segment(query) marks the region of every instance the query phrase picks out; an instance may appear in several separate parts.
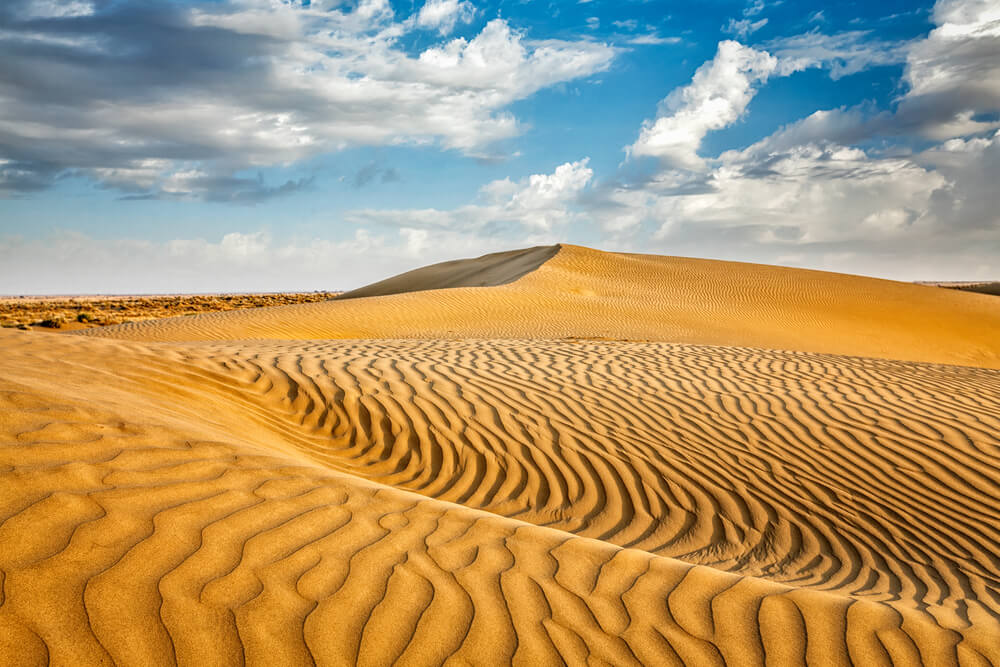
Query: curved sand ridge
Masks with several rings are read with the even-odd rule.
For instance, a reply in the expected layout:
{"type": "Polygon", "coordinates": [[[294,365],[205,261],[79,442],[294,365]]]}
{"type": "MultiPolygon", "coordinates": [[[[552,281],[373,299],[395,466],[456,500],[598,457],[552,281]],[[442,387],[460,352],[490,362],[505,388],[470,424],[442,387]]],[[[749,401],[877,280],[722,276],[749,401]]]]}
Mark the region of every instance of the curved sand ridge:
{"type": "Polygon", "coordinates": [[[420,340],[152,344],[1,332],[4,356],[0,385],[0,591],[0,652],[55,662],[229,662],[414,663],[603,661],[615,664],[847,664],[1000,664],[1000,374],[997,370],[735,348],[620,342],[420,340]]]}
{"type": "Polygon", "coordinates": [[[494,287],[508,284],[539,268],[543,264],[558,253],[560,246],[554,245],[536,247],[520,250],[488,254],[480,258],[449,261],[416,269],[340,295],[335,299],[344,300],[365,297],[394,295],[411,292],[468,287],[494,287]]]}
{"type": "Polygon", "coordinates": [[[87,330],[86,335],[157,341],[258,339],[468,338],[556,339],[577,338],[676,342],[792,350],[1000,368],[1000,301],[990,296],[849,275],[732,262],[610,253],[562,244],[547,261],[545,247],[425,268],[358,291],[383,295],[246,311],[207,314],[87,330]],[[422,291],[395,294],[409,285],[422,291]],[[452,287],[488,283],[489,287],[452,287]]]}

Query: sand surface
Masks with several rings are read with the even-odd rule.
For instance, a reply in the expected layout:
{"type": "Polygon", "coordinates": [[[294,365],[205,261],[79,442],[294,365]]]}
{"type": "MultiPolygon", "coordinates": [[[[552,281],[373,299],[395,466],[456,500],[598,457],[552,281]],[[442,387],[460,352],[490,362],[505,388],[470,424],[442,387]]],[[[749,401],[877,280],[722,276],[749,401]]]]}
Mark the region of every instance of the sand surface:
{"type": "MultiPolygon", "coordinates": [[[[571,338],[676,342],[816,352],[1000,368],[1000,302],[992,296],[855,276],[770,266],[659,256],[609,253],[563,244],[547,262],[541,249],[533,249],[537,268],[511,283],[488,287],[451,287],[458,273],[468,285],[470,268],[465,262],[452,263],[454,271],[429,271],[420,277],[421,291],[391,294],[385,285],[401,287],[395,278],[383,282],[378,296],[253,310],[203,314],[163,321],[141,322],[87,331],[91,335],[152,341],[258,339],[483,338],[554,339],[571,338]]],[[[487,255],[484,266],[488,281],[502,272],[487,255]]]]}
{"type": "Polygon", "coordinates": [[[997,300],[993,297],[847,276],[709,261],[607,254],[563,245],[512,255],[516,269],[493,256],[483,277],[459,263],[465,287],[435,288],[456,272],[429,267],[417,292],[385,280],[378,296],[145,322],[64,336],[0,330],[0,656],[18,656],[11,664],[442,664],[995,664],[1000,664],[1000,384],[997,300]]]}
{"type": "Polygon", "coordinates": [[[108,295],[0,297],[0,327],[21,328],[33,326],[41,330],[62,332],[99,326],[109,326],[131,321],[172,317],[208,311],[218,311],[329,300],[340,292],[287,293],[266,293],[159,295],[108,295]]]}

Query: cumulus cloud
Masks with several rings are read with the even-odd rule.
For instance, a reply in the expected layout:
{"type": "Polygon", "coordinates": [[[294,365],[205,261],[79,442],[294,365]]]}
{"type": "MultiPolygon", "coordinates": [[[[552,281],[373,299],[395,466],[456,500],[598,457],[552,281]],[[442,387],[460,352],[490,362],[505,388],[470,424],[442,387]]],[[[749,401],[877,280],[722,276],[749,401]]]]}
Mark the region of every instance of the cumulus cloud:
{"type": "MultiPolygon", "coordinates": [[[[386,0],[363,0],[348,10],[333,2],[304,6],[266,0],[234,0],[193,8],[183,4],[101,3],[91,15],[66,14],[55,18],[24,14],[24,9],[48,6],[19,0],[0,6],[0,158],[6,166],[0,174],[0,192],[30,192],[66,173],[84,175],[107,185],[157,196],[168,192],[160,186],[196,171],[218,179],[223,186],[249,168],[291,164],[309,157],[355,145],[432,144],[475,156],[484,154],[494,142],[517,135],[521,125],[505,107],[548,86],[600,72],[611,64],[616,49],[596,42],[530,41],[500,18],[491,20],[472,39],[452,39],[410,55],[398,42],[414,21],[398,19],[386,0]]],[[[423,5],[436,29],[467,16],[466,3],[423,5]]]]}
{"type": "Polygon", "coordinates": [[[674,91],[663,101],[656,120],[644,123],[630,153],[661,158],[657,171],[638,179],[604,183],[588,195],[585,212],[603,232],[606,244],[626,250],[658,249],[665,252],[787,264],[908,279],[932,279],[938,276],[996,279],[996,258],[1000,253],[1000,205],[995,184],[1000,179],[999,66],[1000,16],[994,2],[940,0],[934,10],[935,27],[926,38],[903,43],[878,42],[862,31],[829,36],[815,32],[765,43],[767,52],[724,41],[714,59],[698,69],[690,84],[674,91]],[[709,157],[697,153],[705,134],[738,121],[756,91],[767,79],[812,67],[827,67],[834,79],[869,67],[905,62],[904,87],[895,110],[876,111],[867,106],[819,110],[746,147],[709,157]],[[913,134],[936,140],[929,148],[913,134]]]}
{"type": "Polygon", "coordinates": [[[939,0],[934,7],[933,18],[936,26],[925,39],[914,44],[907,54],[904,81],[909,87],[898,108],[896,120],[902,126],[937,141],[1000,127],[1000,123],[994,119],[980,120],[984,116],[1000,114],[1000,5],[991,0],[939,0]]]}
{"type": "Polygon", "coordinates": [[[376,224],[415,229],[448,230],[460,230],[464,233],[482,233],[493,235],[513,229],[519,233],[524,230],[544,234],[566,225],[577,216],[576,210],[580,194],[588,187],[593,177],[593,170],[588,166],[589,157],[578,161],[560,165],[550,174],[535,174],[519,182],[503,179],[491,182],[481,188],[480,195],[481,202],[449,210],[429,209],[406,209],[402,210],[368,209],[350,211],[346,220],[355,224],[376,224]]]}
{"type": "Polygon", "coordinates": [[[638,140],[630,148],[631,155],[656,157],[671,165],[691,169],[700,169],[704,160],[696,153],[702,140],[709,131],[720,129],[739,119],[756,92],[756,85],[765,81],[778,69],[778,60],[766,52],[756,50],[733,41],[720,42],[714,59],[698,69],[689,85],[674,91],[661,102],[658,117],[643,124],[638,140]]]}
{"type": "Polygon", "coordinates": [[[952,140],[907,157],[883,157],[854,147],[819,141],[797,143],[787,136],[770,138],[743,150],[725,152],[704,172],[662,171],[646,182],[628,186],[620,184],[605,191],[588,210],[610,245],[629,250],[657,249],[669,253],[795,265],[913,280],[948,276],[973,279],[995,279],[995,258],[1000,252],[1000,219],[995,184],[1000,168],[1000,133],[988,137],[952,140]]]}
{"type": "Polygon", "coordinates": [[[926,221],[932,193],[946,185],[945,178],[906,159],[876,159],[857,148],[831,144],[806,144],[791,147],[783,151],[763,154],[755,150],[724,154],[717,167],[703,179],[704,191],[689,194],[667,182],[660,193],[654,184],[655,207],[664,222],[655,233],[658,238],[667,238],[678,223],[695,221],[707,227],[742,227],[750,222],[759,227],[762,241],[786,241],[798,244],[881,238],[912,230],[926,221]]]}
{"type": "Polygon", "coordinates": [[[440,34],[445,35],[450,34],[454,29],[457,23],[470,23],[474,17],[476,12],[471,2],[459,0],[428,0],[423,6],[417,15],[416,23],[420,28],[438,30],[440,34]]]}

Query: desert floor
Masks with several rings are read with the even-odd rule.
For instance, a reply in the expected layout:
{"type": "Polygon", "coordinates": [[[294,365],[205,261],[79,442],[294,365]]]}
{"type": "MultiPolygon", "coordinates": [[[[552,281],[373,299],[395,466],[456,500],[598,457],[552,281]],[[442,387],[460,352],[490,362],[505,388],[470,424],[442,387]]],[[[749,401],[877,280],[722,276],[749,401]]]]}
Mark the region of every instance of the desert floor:
{"type": "Polygon", "coordinates": [[[133,321],[171,317],[207,312],[324,301],[337,296],[340,292],[309,292],[303,293],[172,295],[92,296],[41,297],[31,296],[14,296],[0,297],[0,327],[26,329],[30,327],[61,331],[120,324],[133,321]]]}
{"type": "Polygon", "coordinates": [[[991,295],[813,271],[682,258],[615,254],[562,244],[431,266],[325,301],[134,322],[55,335],[0,329],[0,664],[442,664],[1000,664],[1000,299],[991,295]]]}

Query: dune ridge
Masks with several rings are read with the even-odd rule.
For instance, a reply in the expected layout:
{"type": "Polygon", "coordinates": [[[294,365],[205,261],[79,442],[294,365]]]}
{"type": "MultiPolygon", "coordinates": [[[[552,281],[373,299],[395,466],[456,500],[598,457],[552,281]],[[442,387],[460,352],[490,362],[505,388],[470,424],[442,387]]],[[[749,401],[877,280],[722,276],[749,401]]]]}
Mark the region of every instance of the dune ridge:
{"type": "Polygon", "coordinates": [[[671,344],[545,341],[293,341],[160,344],[1,332],[5,353],[0,393],[4,485],[0,485],[1,635],[56,662],[241,660],[376,664],[397,658],[428,665],[495,655],[498,662],[606,661],[616,664],[762,664],[767,660],[824,664],[987,664],[1000,662],[1000,509],[1000,374],[996,370],[785,352],[671,344]],[[36,610],[62,604],[71,623],[47,622],[36,610]]]}
{"type": "Polygon", "coordinates": [[[990,296],[857,276],[733,262],[604,252],[563,244],[556,253],[514,281],[490,287],[451,287],[455,282],[474,283],[475,268],[481,260],[485,283],[501,274],[509,278],[546,255],[547,248],[532,248],[529,255],[489,256],[421,273],[418,292],[391,293],[407,284],[402,276],[376,284],[378,296],[133,323],[79,333],[95,336],[154,341],[277,339],[467,338],[548,339],[578,338],[669,342],[752,347],[1000,368],[1000,302],[990,296]]]}
{"type": "Polygon", "coordinates": [[[560,250],[559,244],[490,254],[474,259],[453,260],[420,268],[338,295],[336,300],[345,300],[364,297],[387,296],[411,292],[466,287],[494,287],[511,283],[537,269],[560,250]]]}

